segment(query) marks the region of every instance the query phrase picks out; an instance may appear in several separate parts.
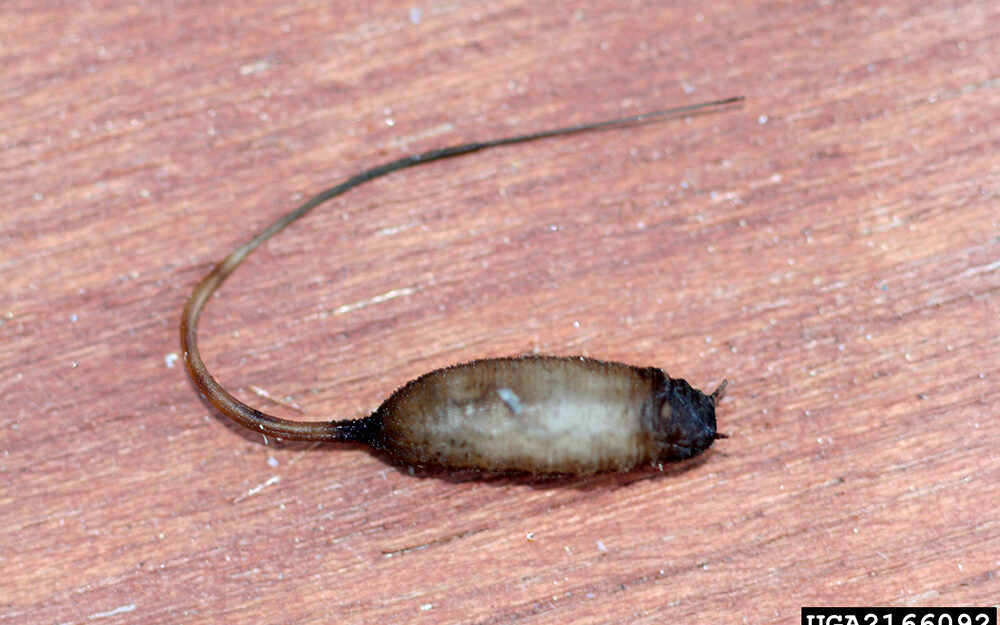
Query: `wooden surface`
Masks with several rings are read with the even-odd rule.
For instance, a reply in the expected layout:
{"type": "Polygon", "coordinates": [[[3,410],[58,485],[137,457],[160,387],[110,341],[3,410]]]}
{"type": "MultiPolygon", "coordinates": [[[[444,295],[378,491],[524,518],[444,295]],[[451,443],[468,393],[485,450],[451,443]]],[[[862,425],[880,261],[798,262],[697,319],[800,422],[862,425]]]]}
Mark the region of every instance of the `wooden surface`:
{"type": "Polygon", "coordinates": [[[997,428],[1000,387],[1000,10],[995,2],[777,3],[349,2],[273,2],[43,3],[14,0],[0,23],[0,272],[0,623],[795,623],[802,604],[994,605],[1000,596],[1000,435],[997,428]],[[286,417],[340,418],[364,415],[400,384],[430,369],[471,358],[541,351],[658,365],[706,390],[729,378],[719,427],[730,434],[700,462],[668,473],[539,484],[526,478],[415,477],[359,449],[266,443],[213,414],[193,390],[178,359],[178,314],[193,284],[224,254],[309,194],[363,168],[409,152],[742,93],[748,102],[721,114],[503,149],[399,173],[334,201],[265,246],[219,291],[202,324],[202,347],[212,371],[243,398],[286,417]]]}

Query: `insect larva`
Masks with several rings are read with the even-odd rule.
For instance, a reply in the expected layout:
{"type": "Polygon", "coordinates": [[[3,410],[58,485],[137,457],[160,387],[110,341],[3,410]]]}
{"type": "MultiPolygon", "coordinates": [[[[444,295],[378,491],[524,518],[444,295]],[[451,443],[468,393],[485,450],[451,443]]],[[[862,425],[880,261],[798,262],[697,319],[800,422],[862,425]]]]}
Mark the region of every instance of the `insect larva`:
{"type": "Polygon", "coordinates": [[[400,462],[424,467],[492,472],[587,475],[602,471],[623,471],[695,457],[724,435],[716,432],[715,405],[726,383],[708,396],[681,379],[671,379],[662,370],[580,357],[529,356],[478,360],[432,371],[399,388],[370,416],[355,420],[320,422],[289,421],[266,414],[234,398],[209,374],[197,347],[197,322],[211,295],[254,249],[317,206],[368,181],[404,168],[495,147],[606,128],[622,127],[719,107],[743,100],[740,96],[650,113],[438,149],[392,161],[360,173],[316,195],[233,251],[196,285],[181,316],[181,342],[186,366],[195,385],[220,412],[253,430],[286,440],[361,442],[370,445],[400,462]]]}

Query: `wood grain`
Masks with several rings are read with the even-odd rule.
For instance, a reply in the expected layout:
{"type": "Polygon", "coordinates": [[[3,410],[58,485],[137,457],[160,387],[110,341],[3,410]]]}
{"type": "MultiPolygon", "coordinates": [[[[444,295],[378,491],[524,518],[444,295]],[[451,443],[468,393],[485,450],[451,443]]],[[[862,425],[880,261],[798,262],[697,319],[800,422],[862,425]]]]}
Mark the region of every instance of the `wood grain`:
{"type": "Polygon", "coordinates": [[[1000,10],[991,2],[782,3],[454,2],[436,4],[285,2],[38,3],[14,0],[0,23],[0,338],[0,621],[15,623],[638,623],[794,622],[805,604],[920,605],[997,604],[999,582],[1000,210],[1000,10]],[[178,362],[178,314],[193,284],[224,254],[309,194],[367,166],[428,148],[732,95],[747,95],[746,105],[722,114],[508,148],[402,172],[341,197],[266,245],[223,287],[202,321],[202,347],[210,368],[244,399],[289,417],[340,418],[364,415],[400,384],[428,370],[472,358],[531,352],[578,354],[658,366],[703,388],[731,380],[718,414],[725,439],[700,463],[660,475],[536,483],[526,479],[415,476],[359,449],[266,443],[222,421],[198,399],[178,362]]]}

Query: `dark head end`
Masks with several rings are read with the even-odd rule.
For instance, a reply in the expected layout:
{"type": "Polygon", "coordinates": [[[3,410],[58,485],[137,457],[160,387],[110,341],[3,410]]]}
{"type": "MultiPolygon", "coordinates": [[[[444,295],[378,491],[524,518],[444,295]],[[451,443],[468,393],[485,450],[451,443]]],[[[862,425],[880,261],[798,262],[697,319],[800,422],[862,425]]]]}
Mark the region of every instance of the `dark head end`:
{"type": "Polygon", "coordinates": [[[717,390],[710,395],[706,395],[682,379],[674,379],[666,378],[661,390],[662,406],[660,412],[662,417],[657,425],[655,436],[658,450],[657,462],[668,462],[685,460],[699,455],[711,446],[717,438],[726,438],[726,434],[719,434],[716,429],[715,405],[726,385],[725,380],[717,390]]]}

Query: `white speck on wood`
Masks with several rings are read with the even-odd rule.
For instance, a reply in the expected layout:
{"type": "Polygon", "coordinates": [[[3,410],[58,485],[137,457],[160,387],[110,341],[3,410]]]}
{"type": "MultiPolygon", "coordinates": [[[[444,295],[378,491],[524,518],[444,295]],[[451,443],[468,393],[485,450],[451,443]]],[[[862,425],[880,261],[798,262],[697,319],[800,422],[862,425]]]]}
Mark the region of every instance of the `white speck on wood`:
{"type": "Polygon", "coordinates": [[[272,59],[266,58],[254,62],[243,65],[239,68],[239,74],[243,76],[257,73],[269,69],[272,65],[272,59]]]}

